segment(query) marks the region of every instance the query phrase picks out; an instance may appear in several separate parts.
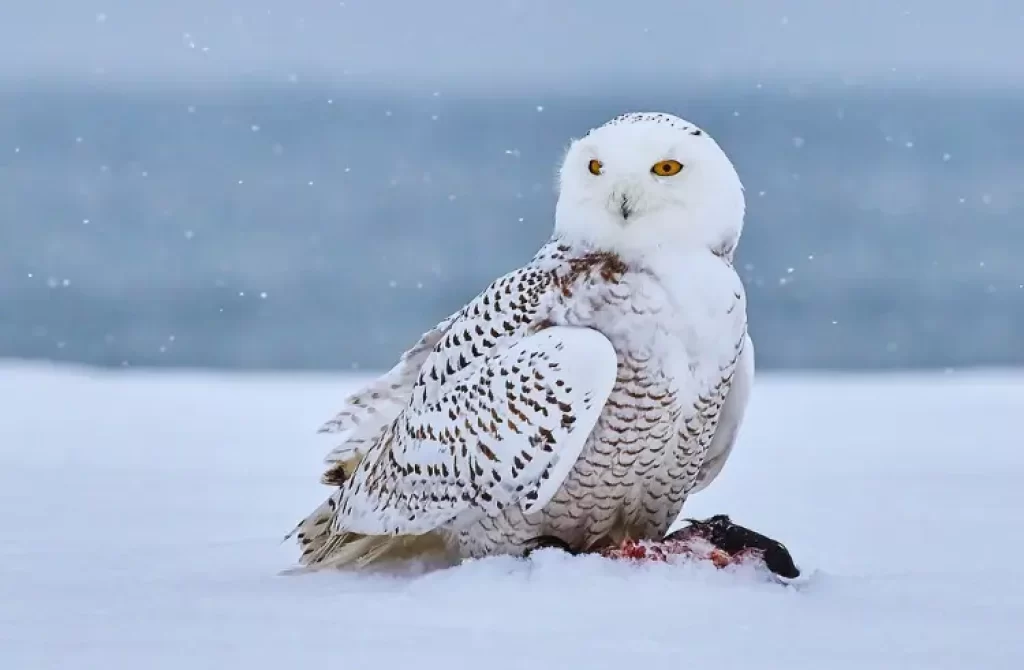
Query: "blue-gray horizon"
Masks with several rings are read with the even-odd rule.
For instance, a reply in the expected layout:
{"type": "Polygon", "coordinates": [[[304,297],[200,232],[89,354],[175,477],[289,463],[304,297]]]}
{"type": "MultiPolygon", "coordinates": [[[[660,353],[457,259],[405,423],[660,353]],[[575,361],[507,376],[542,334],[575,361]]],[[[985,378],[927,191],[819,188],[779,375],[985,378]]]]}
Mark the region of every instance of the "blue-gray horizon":
{"type": "Polygon", "coordinates": [[[1019,81],[1024,75],[1024,11],[1015,0],[976,0],[965,13],[957,2],[865,0],[857,3],[822,3],[811,0],[774,0],[742,5],[687,2],[624,5],[610,0],[577,0],[555,3],[538,0],[442,0],[426,3],[409,0],[309,0],[236,2],[232,0],[182,0],[142,3],[132,0],[24,2],[8,2],[0,26],[0,78],[58,77],[123,81],[220,79],[247,76],[332,78],[353,81],[502,81],[563,82],[589,75],[677,77],[786,76],[913,79],[941,77],[967,81],[1019,81]]]}

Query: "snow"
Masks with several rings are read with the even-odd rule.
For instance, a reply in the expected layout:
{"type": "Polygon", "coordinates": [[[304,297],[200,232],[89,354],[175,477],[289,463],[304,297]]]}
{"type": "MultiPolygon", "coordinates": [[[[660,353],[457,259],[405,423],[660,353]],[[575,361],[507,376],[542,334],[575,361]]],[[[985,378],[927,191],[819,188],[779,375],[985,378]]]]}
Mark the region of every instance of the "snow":
{"type": "Polygon", "coordinates": [[[739,446],[720,478],[688,504],[686,515],[730,514],[736,521],[784,541],[805,571],[821,571],[800,590],[767,583],[750,572],[717,571],[707,566],[628,565],[543,551],[532,562],[498,557],[423,575],[381,576],[334,574],[279,576],[297,555],[294,546],[279,540],[327,491],[317,483],[320,458],[332,444],[314,431],[359,379],[308,375],[223,375],[200,372],[113,372],[5,363],[0,369],[0,665],[10,670],[56,668],[382,668],[459,669],[632,668],[655,662],[670,668],[1024,668],[1024,568],[1021,564],[1024,499],[1024,373],[996,372],[878,376],[760,375],[739,446]]]}

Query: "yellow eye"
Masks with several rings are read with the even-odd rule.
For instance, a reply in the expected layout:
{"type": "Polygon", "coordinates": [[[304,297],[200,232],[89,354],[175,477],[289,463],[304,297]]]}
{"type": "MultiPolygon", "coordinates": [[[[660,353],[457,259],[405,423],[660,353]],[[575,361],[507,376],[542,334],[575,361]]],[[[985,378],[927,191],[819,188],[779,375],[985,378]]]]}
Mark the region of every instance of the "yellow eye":
{"type": "Polygon", "coordinates": [[[679,161],[673,160],[664,160],[666,161],[661,161],[652,166],[651,172],[656,175],[665,177],[669,176],[673,176],[677,174],[682,170],[683,166],[679,161]]]}
{"type": "Polygon", "coordinates": [[[602,162],[596,159],[589,160],[588,168],[590,173],[596,176],[601,174],[603,166],[602,162]]]}

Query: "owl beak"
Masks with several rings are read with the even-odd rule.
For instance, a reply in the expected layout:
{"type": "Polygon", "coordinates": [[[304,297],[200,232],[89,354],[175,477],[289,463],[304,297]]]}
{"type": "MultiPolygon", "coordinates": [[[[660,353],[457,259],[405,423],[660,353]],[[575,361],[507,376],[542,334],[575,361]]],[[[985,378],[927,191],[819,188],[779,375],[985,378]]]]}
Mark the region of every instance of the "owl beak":
{"type": "Polygon", "coordinates": [[[621,195],[618,203],[619,209],[624,221],[629,219],[633,212],[633,207],[627,195],[621,195]]]}
{"type": "Polygon", "coordinates": [[[611,211],[621,216],[623,222],[627,222],[630,218],[635,216],[637,207],[637,198],[633,189],[628,185],[622,185],[613,191],[609,200],[608,204],[611,211]]]}

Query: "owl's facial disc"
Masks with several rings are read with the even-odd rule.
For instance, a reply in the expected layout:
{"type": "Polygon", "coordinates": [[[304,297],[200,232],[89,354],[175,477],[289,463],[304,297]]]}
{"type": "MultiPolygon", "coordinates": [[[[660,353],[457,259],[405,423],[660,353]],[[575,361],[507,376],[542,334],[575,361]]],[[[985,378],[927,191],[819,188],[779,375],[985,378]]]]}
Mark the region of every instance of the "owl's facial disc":
{"type": "Polygon", "coordinates": [[[656,249],[719,245],[724,240],[738,240],[745,210],[742,187],[732,163],[713,139],[691,123],[671,115],[656,113],[631,113],[616,118],[570,143],[559,173],[559,196],[556,208],[556,232],[568,237],[585,240],[590,244],[623,252],[627,250],[640,254],[656,249]]]}
{"type": "MultiPolygon", "coordinates": [[[[620,216],[623,223],[628,222],[630,218],[637,214],[644,204],[651,201],[652,197],[646,193],[655,183],[672,178],[682,172],[683,164],[676,159],[665,159],[654,163],[649,170],[651,177],[647,177],[638,170],[631,171],[617,176],[611,175],[614,181],[607,204],[613,215],[620,216]]],[[[592,158],[588,163],[588,171],[596,178],[604,175],[603,162],[592,158]]]]}

